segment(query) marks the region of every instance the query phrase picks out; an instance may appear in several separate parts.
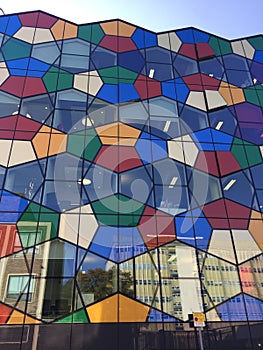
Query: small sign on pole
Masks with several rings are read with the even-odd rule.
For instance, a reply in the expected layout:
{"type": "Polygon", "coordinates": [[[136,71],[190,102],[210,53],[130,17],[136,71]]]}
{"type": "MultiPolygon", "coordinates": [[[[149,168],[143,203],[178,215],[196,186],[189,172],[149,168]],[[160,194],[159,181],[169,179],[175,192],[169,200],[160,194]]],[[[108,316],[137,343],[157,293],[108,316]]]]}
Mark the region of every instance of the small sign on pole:
{"type": "Polygon", "coordinates": [[[193,315],[194,327],[205,327],[205,318],[204,313],[200,312],[193,312],[193,315]]]}

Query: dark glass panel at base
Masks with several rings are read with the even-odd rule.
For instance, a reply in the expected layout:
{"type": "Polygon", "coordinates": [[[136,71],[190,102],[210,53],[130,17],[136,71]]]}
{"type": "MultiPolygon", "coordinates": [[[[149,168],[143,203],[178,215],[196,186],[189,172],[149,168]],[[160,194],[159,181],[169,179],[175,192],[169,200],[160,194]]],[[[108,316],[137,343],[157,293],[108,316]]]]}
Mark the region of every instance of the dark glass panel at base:
{"type": "MultiPolygon", "coordinates": [[[[127,324],[77,324],[71,325],[67,324],[53,325],[25,325],[24,327],[16,325],[7,327],[0,327],[0,336],[1,350],[27,350],[31,349],[44,350],[48,349],[65,350],[84,350],[88,349],[105,350],[145,350],[200,350],[198,331],[188,327],[188,324],[176,323],[151,323],[150,325],[142,324],[129,323],[127,324]]],[[[249,324],[241,323],[209,323],[206,328],[202,330],[202,336],[204,345],[204,349],[215,350],[251,350],[260,349],[263,343],[262,330],[262,323],[249,324]]]]}

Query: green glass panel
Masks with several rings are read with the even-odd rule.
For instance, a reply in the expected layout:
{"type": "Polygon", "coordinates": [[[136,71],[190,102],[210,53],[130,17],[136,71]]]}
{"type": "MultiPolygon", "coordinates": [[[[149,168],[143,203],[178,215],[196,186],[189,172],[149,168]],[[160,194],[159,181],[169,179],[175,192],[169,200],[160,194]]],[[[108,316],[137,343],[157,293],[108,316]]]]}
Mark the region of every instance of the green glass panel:
{"type": "Polygon", "coordinates": [[[104,83],[111,84],[125,83],[129,84],[133,84],[137,77],[137,73],[135,73],[127,69],[120,67],[110,67],[112,68],[108,68],[102,69],[98,71],[104,83]]]}
{"type": "Polygon", "coordinates": [[[59,215],[47,208],[38,205],[33,203],[28,206],[28,207],[21,217],[17,225],[19,233],[21,233],[21,237],[22,243],[24,247],[32,246],[32,242],[41,243],[49,239],[57,237],[59,215]],[[25,234],[26,233],[30,234],[30,237],[25,234]]]}
{"type": "Polygon", "coordinates": [[[2,47],[2,51],[4,56],[6,60],[11,60],[16,59],[29,57],[30,55],[31,49],[31,45],[27,43],[14,38],[11,38],[11,39],[7,41],[5,45],[2,47]]]}
{"type": "Polygon", "coordinates": [[[56,323],[88,323],[88,319],[86,313],[84,309],[80,310],[71,315],[68,316],[55,322],[56,323]]]}
{"type": "Polygon", "coordinates": [[[98,136],[96,134],[95,130],[89,128],[88,135],[86,135],[82,136],[82,133],[78,133],[70,135],[69,134],[68,141],[67,150],[73,154],[83,158],[87,160],[92,161],[95,157],[97,153],[101,146],[101,143],[98,136]]]}
{"type": "Polygon", "coordinates": [[[262,162],[261,151],[260,153],[259,147],[258,147],[255,145],[249,144],[251,145],[245,145],[245,149],[247,158],[248,160],[249,166],[253,166],[262,162]]]}
{"type": "Polygon", "coordinates": [[[253,37],[255,38],[251,38],[247,39],[250,44],[257,50],[263,50],[263,41],[262,37],[253,37]]]}
{"type": "Polygon", "coordinates": [[[47,91],[52,92],[56,91],[57,90],[61,90],[69,88],[72,88],[73,84],[73,75],[63,70],[59,69],[55,67],[51,67],[48,71],[43,77],[43,81],[46,87],[47,91]]]}
{"type": "Polygon", "coordinates": [[[249,166],[248,163],[247,159],[244,145],[242,140],[235,138],[232,145],[231,150],[232,153],[242,168],[246,168],[249,166]]]}
{"type": "Polygon", "coordinates": [[[256,105],[260,106],[259,100],[258,97],[257,92],[253,87],[251,88],[247,88],[243,90],[245,95],[246,101],[256,105]]]}
{"type": "Polygon", "coordinates": [[[92,203],[93,209],[96,215],[98,220],[101,224],[115,226],[137,226],[144,208],[144,205],[140,203],[129,198],[125,197],[121,195],[114,195],[96,202],[92,203]]]}
{"type": "Polygon", "coordinates": [[[83,25],[79,26],[78,31],[78,37],[84,40],[88,41],[92,43],[97,44],[100,42],[104,35],[104,33],[102,29],[99,24],[95,24],[91,25],[83,25]]]}
{"type": "Polygon", "coordinates": [[[246,101],[254,104],[259,106],[263,106],[263,88],[261,85],[258,85],[244,89],[244,93],[246,98],[246,101]]]}
{"type": "Polygon", "coordinates": [[[211,36],[210,40],[209,41],[209,45],[212,47],[216,54],[218,56],[232,53],[231,45],[228,41],[218,38],[211,36]]]}

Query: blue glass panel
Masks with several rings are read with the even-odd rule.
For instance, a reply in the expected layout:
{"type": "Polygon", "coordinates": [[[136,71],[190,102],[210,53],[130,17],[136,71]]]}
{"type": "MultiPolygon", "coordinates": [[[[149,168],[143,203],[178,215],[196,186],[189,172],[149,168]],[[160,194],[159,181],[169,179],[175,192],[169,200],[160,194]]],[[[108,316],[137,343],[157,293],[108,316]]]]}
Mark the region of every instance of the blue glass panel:
{"type": "Polygon", "coordinates": [[[45,183],[43,196],[42,203],[47,207],[56,211],[61,212],[75,208],[88,203],[88,200],[86,196],[80,196],[83,192],[82,188],[80,183],[71,181],[46,181],[45,183]]]}
{"type": "Polygon", "coordinates": [[[195,237],[193,226],[193,218],[189,217],[176,217],[175,219],[176,231],[177,235],[177,239],[188,244],[192,246],[195,246],[196,242],[195,237]]]}
{"type": "Polygon", "coordinates": [[[262,321],[263,317],[263,301],[259,300],[247,295],[244,295],[245,302],[247,314],[248,314],[248,320],[251,321],[262,321]]]}
{"type": "Polygon", "coordinates": [[[258,62],[263,63],[263,51],[261,50],[256,50],[254,57],[254,60],[258,62]]]}
{"type": "Polygon", "coordinates": [[[92,242],[90,246],[89,250],[117,262],[121,262],[146,251],[146,248],[137,228],[121,227],[122,228],[114,227],[107,227],[102,226],[98,230],[95,237],[92,242]]]}
{"type": "Polygon", "coordinates": [[[134,42],[139,49],[144,48],[155,46],[157,45],[157,37],[155,33],[150,33],[152,32],[145,31],[139,28],[137,28],[132,36],[132,38],[134,42]]]}
{"type": "Polygon", "coordinates": [[[52,179],[64,181],[77,181],[82,178],[83,170],[83,160],[80,158],[66,153],[60,155],[49,157],[48,159],[46,171],[46,179],[52,179]]]}
{"type": "Polygon", "coordinates": [[[247,321],[245,306],[242,294],[218,306],[217,309],[219,315],[222,319],[224,321],[247,321]]]}
{"type": "Polygon", "coordinates": [[[206,128],[208,125],[207,116],[205,112],[202,112],[196,109],[186,106],[183,109],[180,117],[182,130],[186,130],[184,131],[188,133],[195,131],[206,128]]]}
{"type": "Polygon", "coordinates": [[[217,128],[219,121],[221,126],[220,131],[233,135],[235,134],[236,126],[237,126],[237,122],[234,116],[227,107],[222,110],[220,110],[215,112],[209,113],[209,118],[210,126],[213,128],[217,128]]]}
{"type": "MultiPolygon", "coordinates": [[[[163,82],[162,85],[162,91],[163,95],[167,97],[172,99],[177,100],[176,92],[176,88],[175,81],[173,80],[168,80],[170,81],[163,82]]],[[[181,101],[180,99],[179,101],[181,101]]]]}
{"type": "Polygon", "coordinates": [[[209,151],[214,151],[212,150],[221,151],[230,151],[231,145],[233,138],[232,136],[223,133],[217,130],[211,129],[206,129],[193,133],[195,134],[192,134],[193,139],[196,141],[198,146],[200,150],[209,151]]]}
{"type": "Polygon", "coordinates": [[[167,157],[167,153],[166,144],[164,141],[158,140],[148,140],[144,138],[146,133],[143,133],[143,134],[136,144],[136,149],[139,154],[141,159],[144,163],[145,164],[150,163],[153,161],[159,160],[163,158],[167,157]]]}
{"type": "Polygon", "coordinates": [[[233,54],[229,54],[231,55],[226,55],[222,56],[225,67],[228,71],[230,69],[237,70],[244,70],[248,71],[248,67],[246,59],[240,56],[233,54]]]}
{"type": "Polygon", "coordinates": [[[196,247],[200,249],[206,250],[207,248],[212,231],[212,229],[207,219],[203,217],[190,217],[184,216],[186,217],[179,217],[175,218],[177,237],[180,240],[186,243],[196,247]]]}
{"type": "Polygon", "coordinates": [[[99,268],[104,269],[107,267],[108,261],[100,257],[89,252],[88,252],[83,260],[80,264],[79,269],[82,273],[87,273],[89,270],[99,268]]]}
{"type": "Polygon", "coordinates": [[[5,32],[6,34],[11,36],[17,32],[21,27],[22,26],[18,17],[19,16],[11,16],[9,19],[7,27],[5,32]]]}
{"type": "Polygon", "coordinates": [[[146,49],[148,47],[157,46],[157,35],[154,33],[148,32],[150,31],[145,31],[145,45],[146,49]]]}
{"type": "Polygon", "coordinates": [[[188,190],[186,186],[166,186],[156,185],[154,188],[155,193],[155,197],[156,207],[161,210],[169,214],[173,215],[177,215],[188,210],[189,209],[188,194],[188,190]]]}
{"type": "Polygon", "coordinates": [[[115,66],[117,63],[117,54],[106,49],[99,47],[97,47],[91,54],[91,58],[94,65],[97,69],[100,69],[108,67],[115,66]]]}
{"type": "Polygon", "coordinates": [[[2,188],[5,174],[5,168],[0,166],[0,190],[2,188]]]}
{"type": "Polygon", "coordinates": [[[71,39],[65,40],[62,42],[62,52],[65,53],[76,55],[78,54],[79,55],[89,56],[90,50],[90,43],[89,43],[86,41],[76,38],[75,39],[71,39]]]}
{"type": "MultiPolygon", "coordinates": [[[[172,65],[165,64],[161,63],[148,63],[147,66],[147,71],[148,71],[147,75],[149,75],[151,70],[153,69],[154,71],[154,75],[153,77],[155,80],[162,81],[168,80],[174,78],[174,74],[172,65]]],[[[177,74],[176,76],[178,76],[177,74]]]]}
{"type": "Polygon", "coordinates": [[[230,84],[235,85],[241,87],[245,87],[253,85],[250,73],[246,71],[242,71],[232,70],[228,69],[226,75],[227,75],[227,79],[230,84]]]}
{"type": "Polygon", "coordinates": [[[197,248],[201,249],[206,250],[208,245],[212,230],[212,229],[207,219],[199,217],[200,218],[193,218],[193,224],[195,235],[196,244],[197,248]]]}
{"type": "Polygon", "coordinates": [[[224,68],[222,64],[221,59],[221,58],[216,57],[218,58],[215,58],[203,61],[200,62],[200,72],[210,76],[213,75],[213,77],[221,80],[224,74],[224,68]]]}
{"type": "Polygon", "coordinates": [[[45,63],[40,61],[33,58],[30,58],[29,63],[28,69],[31,70],[45,72],[49,69],[50,65],[49,65],[45,63]]]}
{"type": "Polygon", "coordinates": [[[92,184],[88,186],[85,186],[86,190],[91,201],[95,201],[95,200],[104,198],[114,194],[117,190],[117,174],[112,171],[106,169],[94,163],[88,170],[84,176],[84,178],[92,180],[92,184]]]}
{"type": "Polygon", "coordinates": [[[205,204],[213,201],[222,197],[220,184],[219,179],[211,175],[202,172],[194,169],[189,171],[191,178],[190,177],[189,187],[192,193],[191,200],[192,207],[194,207],[197,201],[199,207],[205,204]]]}
{"type": "Polygon", "coordinates": [[[194,44],[195,42],[193,35],[193,33],[192,29],[186,29],[182,30],[178,30],[176,33],[180,39],[181,39],[183,43],[187,43],[194,44]]]}
{"type": "Polygon", "coordinates": [[[166,314],[165,314],[160,311],[153,309],[151,309],[151,310],[148,317],[148,322],[179,322],[178,320],[166,314]]]}
{"type": "Polygon", "coordinates": [[[263,190],[256,190],[257,199],[258,201],[259,209],[263,214],[263,190]]]}
{"type": "Polygon", "coordinates": [[[222,185],[224,192],[224,197],[236,202],[251,208],[254,193],[254,189],[251,184],[251,180],[247,171],[243,171],[245,172],[239,172],[222,178],[222,185]],[[227,186],[230,182],[231,180],[231,184],[234,181],[230,188],[227,186]]]}
{"type": "Polygon", "coordinates": [[[119,86],[115,85],[104,84],[98,94],[97,97],[112,103],[117,104],[118,102],[118,87],[119,86]]]}
{"type": "Polygon", "coordinates": [[[127,197],[131,198],[138,201],[142,203],[146,203],[152,189],[152,181],[148,173],[144,167],[139,167],[138,169],[134,169],[123,173],[119,176],[119,188],[120,188],[119,192],[127,197]]]}
{"type": "Polygon", "coordinates": [[[132,38],[137,47],[140,49],[145,47],[144,38],[144,31],[142,29],[138,28],[137,28],[132,36],[132,38]]]}
{"type": "Polygon", "coordinates": [[[133,85],[132,84],[128,84],[120,83],[119,86],[119,101],[120,103],[129,101],[136,100],[140,97],[137,92],[137,91],[133,85]]]}
{"type": "Polygon", "coordinates": [[[45,43],[41,44],[33,45],[31,57],[34,58],[44,61],[51,64],[54,63],[59,56],[60,55],[60,51],[58,47],[55,42],[50,42],[52,43],[45,43]]]}
{"type": "Polygon", "coordinates": [[[37,161],[25,164],[14,167],[8,169],[7,176],[5,184],[5,188],[10,191],[18,194],[27,198],[32,199],[38,190],[41,185],[43,181],[43,175],[38,163],[37,161]]]}
{"type": "Polygon", "coordinates": [[[210,35],[204,32],[200,31],[196,29],[193,29],[193,33],[195,41],[196,42],[207,42],[209,41],[210,35]]]}
{"type": "Polygon", "coordinates": [[[145,50],[145,56],[147,63],[152,62],[167,64],[171,64],[171,55],[170,51],[167,50],[162,48],[150,48],[145,50]]]}
{"type": "Polygon", "coordinates": [[[51,66],[43,62],[37,60],[33,58],[22,58],[24,59],[11,60],[6,62],[9,69],[11,75],[24,76],[38,77],[42,77],[49,68],[51,66]]]}
{"type": "Polygon", "coordinates": [[[251,68],[251,74],[257,79],[260,84],[262,84],[263,82],[263,64],[257,63],[258,62],[253,62],[251,68]]]}
{"type": "Polygon", "coordinates": [[[5,33],[9,18],[10,17],[5,16],[1,16],[0,19],[0,31],[1,33],[5,33]]]}
{"type": "Polygon", "coordinates": [[[198,68],[197,63],[195,60],[188,58],[179,54],[175,57],[174,62],[174,68],[178,75],[179,74],[181,76],[185,76],[197,73],[198,72],[198,68]]]}
{"type": "Polygon", "coordinates": [[[28,204],[27,200],[5,191],[3,191],[1,195],[0,206],[0,222],[16,223],[25,209],[28,204]]]}
{"type": "Polygon", "coordinates": [[[177,186],[186,185],[187,183],[184,165],[171,159],[168,158],[154,163],[152,166],[154,173],[154,183],[157,184],[170,186],[174,186],[173,183],[177,186]]]}
{"type": "Polygon", "coordinates": [[[259,165],[251,168],[251,170],[252,176],[255,188],[259,189],[263,189],[263,164],[261,164],[259,165]]]}
{"type": "Polygon", "coordinates": [[[185,102],[188,96],[190,90],[188,88],[184,82],[181,78],[177,78],[176,80],[175,78],[176,86],[176,92],[177,100],[180,102],[185,102]]]}
{"type": "Polygon", "coordinates": [[[140,73],[144,66],[144,60],[142,56],[139,51],[130,51],[128,52],[120,53],[118,57],[118,62],[119,66],[129,69],[136,72],[140,73]]]}

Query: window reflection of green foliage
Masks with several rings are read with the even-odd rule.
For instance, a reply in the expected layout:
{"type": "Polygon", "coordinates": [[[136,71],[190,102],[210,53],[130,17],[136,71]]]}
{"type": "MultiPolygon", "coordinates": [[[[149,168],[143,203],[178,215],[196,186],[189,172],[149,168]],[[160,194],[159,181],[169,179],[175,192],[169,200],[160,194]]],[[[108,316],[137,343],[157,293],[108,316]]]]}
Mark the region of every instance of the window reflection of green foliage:
{"type": "MultiPolygon", "coordinates": [[[[91,269],[85,274],[81,273],[79,276],[79,282],[80,290],[84,293],[94,293],[94,299],[97,300],[103,298],[112,294],[117,291],[117,271],[115,267],[114,267],[106,271],[100,268],[91,269]]],[[[132,290],[133,280],[131,274],[128,272],[119,271],[119,279],[121,286],[120,291],[128,296],[133,294],[132,290]]]]}

